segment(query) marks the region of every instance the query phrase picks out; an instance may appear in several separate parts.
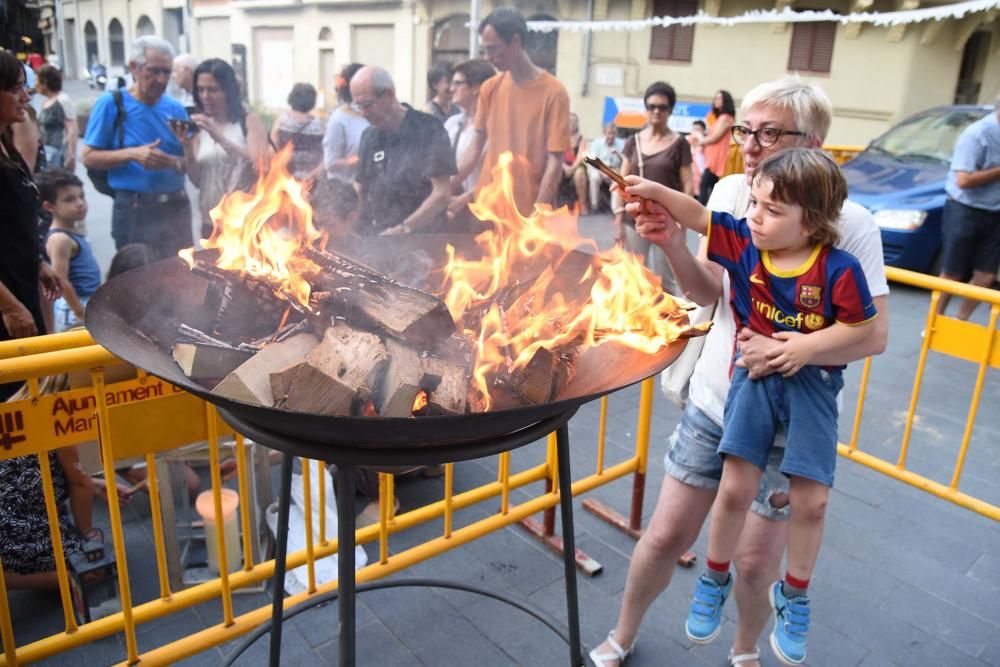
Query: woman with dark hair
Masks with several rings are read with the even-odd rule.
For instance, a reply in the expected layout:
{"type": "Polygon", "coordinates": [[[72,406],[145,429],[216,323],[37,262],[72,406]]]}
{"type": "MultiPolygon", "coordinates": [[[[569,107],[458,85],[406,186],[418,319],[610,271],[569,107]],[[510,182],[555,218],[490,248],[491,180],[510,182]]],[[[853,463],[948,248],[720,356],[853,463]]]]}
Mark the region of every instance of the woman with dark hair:
{"type": "Polygon", "coordinates": [[[209,59],[199,64],[194,73],[194,99],[198,112],[191,115],[194,130],[175,123],[175,131],[184,148],[185,171],[199,190],[199,207],[201,214],[203,239],[211,236],[213,225],[208,212],[216,206],[226,193],[252,186],[255,179],[255,167],[267,154],[267,135],[260,117],[245,110],[235,72],[229,64],[219,59],[209,59]]]}
{"type": "Polygon", "coordinates": [[[707,132],[698,142],[703,148],[705,167],[701,174],[700,183],[699,201],[706,206],[715,184],[724,174],[730,143],[730,129],[735,121],[735,105],[731,94],[724,90],[719,90],[714,97],[712,109],[706,117],[707,132]]]}
{"type": "Polygon", "coordinates": [[[344,66],[335,82],[335,90],[337,94],[339,105],[330,115],[323,141],[324,164],[328,177],[353,182],[357,170],[358,156],[361,135],[369,125],[368,121],[359,113],[353,110],[351,105],[353,101],[350,91],[350,79],[364,66],[358,63],[352,63],[344,66]]]}
{"type": "Polygon", "coordinates": [[[450,88],[452,75],[452,67],[446,63],[438,63],[428,71],[427,80],[429,91],[431,96],[424,108],[423,111],[432,115],[443,123],[450,117],[458,114],[461,110],[453,102],[450,88]]]}
{"type": "Polygon", "coordinates": [[[46,98],[38,117],[46,160],[46,169],[57,168],[65,168],[71,172],[75,170],[78,134],[75,106],[67,94],[62,92],[63,76],[59,69],[50,65],[44,65],[39,71],[37,77],[37,91],[46,98]]]}
{"type": "Polygon", "coordinates": [[[298,180],[311,180],[321,172],[323,156],[322,142],[324,131],[321,121],[310,113],[316,105],[317,91],[310,83],[296,83],[288,97],[289,111],[284,112],[273,124],[270,137],[275,148],[279,150],[292,142],[293,152],[288,167],[289,172],[298,180]]]}
{"type": "MultiPolygon", "coordinates": [[[[53,301],[59,294],[58,280],[48,266],[41,259],[37,217],[40,205],[38,192],[28,167],[15,147],[12,135],[12,126],[27,121],[30,100],[25,87],[25,73],[19,61],[10,53],[0,50],[0,201],[4,205],[0,217],[0,233],[4,239],[0,246],[0,342],[46,333],[41,307],[41,296],[53,301]]],[[[20,383],[0,385],[0,400],[5,400],[17,390],[20,383]]]]}
{"type": "MultiPolygon", "coordinates": [[[[688,142],[678,133],[669,128],[668,122],[676,101],[676,93],[672,86],[664,82],[654,82],[646,90],[643,98],[649,120],[645,127],[627,140],[624,146],[621,172],[626,175],[635,174],[662,184],[670,188],[693,196],[691,151],[688,142]]],[[[636,231],[633,220],[624,214],[624,207],[619,197],[615,194],[613,207],[618,238],[632,252],[645,260],[648,268],[661,277],[664,289],[673,294],[678,294],[677,285],[664,254],[658,247],[641,238],[636,231]]]]}

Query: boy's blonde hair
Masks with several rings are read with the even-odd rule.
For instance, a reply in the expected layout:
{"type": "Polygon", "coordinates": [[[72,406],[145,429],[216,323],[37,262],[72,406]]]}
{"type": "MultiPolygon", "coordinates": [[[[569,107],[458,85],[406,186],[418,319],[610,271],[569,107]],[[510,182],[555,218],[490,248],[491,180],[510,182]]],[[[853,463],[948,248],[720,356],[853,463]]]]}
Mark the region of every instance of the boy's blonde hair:
{"type": "Polygon", "coordinates": [[[766,181],[772,184],[771,198],[783,203],[799,205],[803,210],[802,224],[815,244],[834,245],[841,239],[838,221],[843,204],[847,197],[847,183],[838,166],[829,155],[819,149],[793,148],[778,153],[762,161],[753,172],[752,185],[757,186],[766,181]]]}

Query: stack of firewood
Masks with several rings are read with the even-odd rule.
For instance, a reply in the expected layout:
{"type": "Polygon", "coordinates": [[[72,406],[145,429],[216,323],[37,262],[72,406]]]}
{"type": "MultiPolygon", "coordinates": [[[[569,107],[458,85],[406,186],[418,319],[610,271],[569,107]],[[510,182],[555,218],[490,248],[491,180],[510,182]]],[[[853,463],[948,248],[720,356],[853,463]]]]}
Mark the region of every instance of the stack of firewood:
{"type": "MultiPolygon", "coordinates": [[[[376,415],[382,417],[408,417],[412,415],[454,415],[484,410],[484,397],[471,384],[474,357],[471,343],[456,332],[456,326],[446,305],[436,296],[400,283],[340,255],[308,248],[305,253],[317,269],[306,278],[313,290],[307,307],[262,280],[219,268],[200,258],[191,269],[209,282],[204,307],[216,316],[207,331],[181,324],[172,354],[184,373],[219,395],[244,402],[294,411],[331,415],[376,415]]],[[[518,405],[553,401],[572,379],[579,353],[572,347],[554,350],[539,349],[526,366],[495,378],[495,385],[518,405]]]]}

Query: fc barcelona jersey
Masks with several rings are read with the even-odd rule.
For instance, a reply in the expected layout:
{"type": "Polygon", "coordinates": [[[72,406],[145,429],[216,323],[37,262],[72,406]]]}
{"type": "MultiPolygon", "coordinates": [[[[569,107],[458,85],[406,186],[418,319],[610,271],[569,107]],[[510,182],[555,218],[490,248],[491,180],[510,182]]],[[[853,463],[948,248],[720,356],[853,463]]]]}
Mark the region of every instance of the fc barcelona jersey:
{"type": "Polygon", "coordinates": [[[853,255],[831,246],[816,245],[806,262],[793,269],[782,270],[773,266],[767,251],[758,250],[751,241],[750,231],[745,219],[737,219],[727,213],[712,211],[708,239],[708,257],[725,268],[730,273],[731,303],[738,329],[748,327],[755,332],[768,336],[779,331],[810,333],[830,326],[835,322],[851,325],[863,324],[877,315],[862,268],[853,255]]]}

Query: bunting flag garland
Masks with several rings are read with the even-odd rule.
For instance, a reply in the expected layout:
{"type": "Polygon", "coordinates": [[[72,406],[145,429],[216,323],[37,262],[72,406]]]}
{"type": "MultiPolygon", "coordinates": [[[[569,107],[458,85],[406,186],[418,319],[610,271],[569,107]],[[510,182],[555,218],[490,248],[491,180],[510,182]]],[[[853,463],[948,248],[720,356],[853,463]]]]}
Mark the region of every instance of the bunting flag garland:
{"type": "Polygon", "coordinates": [[[701,11],[694,15],[675,17],[667,16],[638,20],[586,21],[528,21],[531,31],[548,32],[555,30],[575,32],[636,31],[654,27],[701,25],[731,26],[741,24],[779,23],[834,22],[843,24],[858,23],[869,23],[876,26],[895,26],[934,20],[958,19],[970,14],[992,10],[1000,8],[1000,0],[971,0],[954,4],[909,10],[886,12],[864,12],[839,15],[829,10],[817,11],[813,10],[796,11],[786,6],[781,10],[752,10],[738,16],[721,17],[708,15],[701,11]]]}

